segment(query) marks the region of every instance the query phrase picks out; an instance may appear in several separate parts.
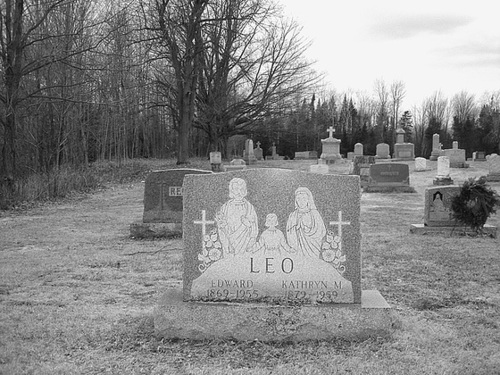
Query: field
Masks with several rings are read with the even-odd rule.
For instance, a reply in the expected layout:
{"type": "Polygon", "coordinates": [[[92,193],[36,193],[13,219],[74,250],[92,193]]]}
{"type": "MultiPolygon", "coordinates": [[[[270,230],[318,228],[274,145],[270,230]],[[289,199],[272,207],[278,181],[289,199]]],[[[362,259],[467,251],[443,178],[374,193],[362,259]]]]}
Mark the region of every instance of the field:
{"type": "MultiPolygon", "coordinates": [[[[436,164],[431,162],[432,171],[411,173],[411,183],[417,194],[363,194],[361,207],[363,271],[362,289],[378,289],[393,308],[401,323],[391,337],[358,342],[344,341],[285,344],[245,343],[229,341],[165,341],[154,337],[153,311],[160,295],[165,289],[180,286],[182,273],[182,243],[181,239],[159,240],[137,240],[129,237],[129,224],[142,218],[144,185],[141,181],[146,170],[172,167],[171,161],[155,161],[142,164],[143,172],[88,195],[80,195],[55,203],[42,204],[28,209],[0,212],[0,374],[462,374],[500,374],[500,240],[486,237],[418,235],[408,233],[410,224],[423,222],[423,192],[436,175],[436,164]]],[[[475,162],[467,169],[451,169],[455,183],[462,183],[466,178],[487,174],[485,163],[475,162]]],[[[310,161],[278,163],[279,167],[307,170],[310,161]]],[[[489,224],[500,226],[500,214],[490,217],[489,224]]],[[[339,173],[346,173],[349,164],[335,165],[339,173]]],[[[209,167],[202,160],[195,167],[209,167]]],[[[500,183],[490,185],[500,192],[500,183]]]]}

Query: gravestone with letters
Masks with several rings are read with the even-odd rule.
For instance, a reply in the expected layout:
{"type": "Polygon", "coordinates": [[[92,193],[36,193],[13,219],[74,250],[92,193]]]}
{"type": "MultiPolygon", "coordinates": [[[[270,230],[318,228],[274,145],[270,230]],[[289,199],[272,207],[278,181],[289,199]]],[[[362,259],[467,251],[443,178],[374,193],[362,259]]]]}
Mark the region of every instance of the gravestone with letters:
{"type": "Polygon", "coordinates": [[[358,176],[326,175],[279,169],[251,169],[207,176],[187,175],[184,184],[184,262],[183,291],[168,292],[161,301],[155,321],[155,329],[162,337],[201,338],[230,337],[240,339],[272,341],[330,338],[369,333],[366,325],[382,325],[381,333],[388,328],[388,305],[378,291],[361,291],[361,270],[360,193],[358,176]]]}
{"type": "Polygon", "coordinates": [[[194,169],[170,169],[172,170],[154,171],[147,176],[145,183],[143,221],[131,224],[130,230],[133,237],[143,238],[148,237],[163,237],[182,233],[183,203],[183,179],[188,174],[211,174],[212,172],[204,170],[194,169]]]}
{"type": "Polygon", "coordinates": [[[410,185],[409,165],[402,163],[382,163],[370,165],[369,177],[367,186],[364,189],[365,192],[416,192],[410,185]]]}
{"type": "Polygon", "coordinates": [[[369,177],[370,165],[375,164],[376,160],[375,161],[375,156],[363,155],[356,155],[353,160],[352,169],[349,174],[351,174],[360,176],[360,182],[362,188],[368,185],[369,177]]]}

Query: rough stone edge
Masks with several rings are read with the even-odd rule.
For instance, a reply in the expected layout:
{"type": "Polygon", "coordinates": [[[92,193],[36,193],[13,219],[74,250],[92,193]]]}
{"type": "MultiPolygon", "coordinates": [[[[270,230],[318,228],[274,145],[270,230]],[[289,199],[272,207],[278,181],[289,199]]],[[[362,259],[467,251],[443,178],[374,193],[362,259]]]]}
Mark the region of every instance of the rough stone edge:
{"type": "MultiPolygon", "coordinates": [[[[426,226],[423,224],[410,224],[410,233],[422,235],[433,234],[443,234],[451,236],[453,235],[458,236],[465,234],[472,235],[476,233],[470,228],[460,226],[454,227],[438,227],[426,226]]],[[[483,228],[483,232],[491,237],[496,238],[497,236],[497,227],[489,224],[485,224],[483,228]]]]}
{"type": "Polygon", "coordinates": [[[153,238],[161,238],[182,237],[182,223],[148,223],[138,222],[130,224],[130,236],[134,238],[142,239],[153,238]]]}
{"type": "Polygon", "coordinates": [[[171,289],[162,296],[154,315],[155,334],[158,338],[202,340],[211,339],[231,339],[240,341],[293,342],[313,340],[331,340],[338,339],[359,340],[376,337],[388,337],[402,324],[380,293],[376,290],[362,291],[362,304],[314,305],[304,305],[290,306],[257,304],[183,302],[181,290],[171,289]]]}

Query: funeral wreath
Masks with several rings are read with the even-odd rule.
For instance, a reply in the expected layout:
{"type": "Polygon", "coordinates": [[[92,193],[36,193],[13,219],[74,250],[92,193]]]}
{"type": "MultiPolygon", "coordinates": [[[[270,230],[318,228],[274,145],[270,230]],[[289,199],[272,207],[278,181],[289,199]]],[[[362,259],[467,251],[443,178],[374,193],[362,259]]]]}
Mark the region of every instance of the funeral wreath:
{"type": "Polygon", "coordinates": [[[484,176],[477,178],[471,178],[464,182],[459,194],[452,199],[452,209],[454,218],[465,226],[470,227],[478,233],[482,233],[483,228],[490,215],[496,212],[496,206],[500,206],[500,196],[486,182],[486,178],[484,176]]]}

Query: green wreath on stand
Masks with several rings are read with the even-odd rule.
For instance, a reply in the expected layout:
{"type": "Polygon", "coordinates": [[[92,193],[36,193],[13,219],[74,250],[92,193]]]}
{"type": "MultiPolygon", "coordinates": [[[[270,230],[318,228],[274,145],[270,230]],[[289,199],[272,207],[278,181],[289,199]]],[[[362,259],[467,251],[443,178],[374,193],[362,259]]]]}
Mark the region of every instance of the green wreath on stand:
{"type": "Polygon", "coordinates": [[[459,194],[453,198],[451,207],[453,212],[453,217],[462,224],[471,228],[478,234],[483,234],[483,228],[490,215],[496,213],[496,206],[500,206],[500,196],[490,186],[486,184],[486,177],[483,176],[478,178],[471,178],[463,184],[459,194]]]}

